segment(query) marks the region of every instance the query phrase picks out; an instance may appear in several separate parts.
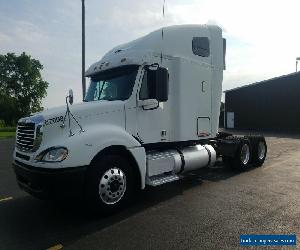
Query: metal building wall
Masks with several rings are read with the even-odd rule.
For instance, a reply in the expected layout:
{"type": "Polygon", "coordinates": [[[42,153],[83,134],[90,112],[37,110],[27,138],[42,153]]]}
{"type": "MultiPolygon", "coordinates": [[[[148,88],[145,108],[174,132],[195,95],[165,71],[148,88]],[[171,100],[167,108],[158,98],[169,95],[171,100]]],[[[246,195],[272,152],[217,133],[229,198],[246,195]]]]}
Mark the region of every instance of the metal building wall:
{"type": "MultiPolygon", "coordinates": [[[[300,72],[272,79],[244,87],[239,88],[225,92],[225,108],[226,112],[234,112],[234,127],[237,129],[273,130],[284,131],[300,131],[300,72]]],[[[226,120],[226,128],[227,126],[227,118],[226,120]]]]}

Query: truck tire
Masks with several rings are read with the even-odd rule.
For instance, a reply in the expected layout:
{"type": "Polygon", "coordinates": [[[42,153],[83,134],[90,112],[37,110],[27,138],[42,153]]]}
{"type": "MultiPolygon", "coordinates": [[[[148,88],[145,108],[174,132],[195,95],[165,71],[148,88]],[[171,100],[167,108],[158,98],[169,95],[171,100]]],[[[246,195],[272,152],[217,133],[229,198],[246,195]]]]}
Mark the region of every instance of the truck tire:
{"type": "Polygon", "coordinates": [[[125,157],[118,155],[105,155],[100,158],[93,163],[87,177],[86,184],[86,197],[88,205],[89,210],[93,212],[100,213],[108,213],[113,212],[125,206],[129,201],[132,196],[135,189],[134,179],[134,175],[133,170],[128,161],[125,157]]]}
{"type": "Polygon", "coordinates": [[[253,164],[258,167],[262,165],[264,163],[267,153],[267,145],[264,137],[262,136],[258,137],[257,137],[255,141],[253,141],[252,146],[253,150],[252,159],[253,164]]]}
{"type": "Polygon", "coordinates": [[[248,139],[246,138],[236,138],[237,148],[234,157],[224,156],[222,158],[224,165],[234,170],[243,171],[247,169],[249,167],[251,159],[251,153],[252,153],[251,149],[251,145],[248,139]]]}
{"type": "Polygon", "coordinates": [[[230,144],[233,145],[237,145],[231,149],[235,151],[233,156],[226,155],[222,155],[222,159],[224,166],[233,170],[243,171],[247,169],[249,166],[251,161],[252,153],[252,148],[249,139],[244,137],[235,137],[229,138],[228,136],[228,140],[230,139],[232,143],[230,144]]]}
{"type": "Polygon", "coordinates": [[[239,140],[239,144],[234,158],[233,165],[235,169],[243,171],[247,169],[249,166],[251,159],[251,145],[248,139],[244,138],[239,140]]]}

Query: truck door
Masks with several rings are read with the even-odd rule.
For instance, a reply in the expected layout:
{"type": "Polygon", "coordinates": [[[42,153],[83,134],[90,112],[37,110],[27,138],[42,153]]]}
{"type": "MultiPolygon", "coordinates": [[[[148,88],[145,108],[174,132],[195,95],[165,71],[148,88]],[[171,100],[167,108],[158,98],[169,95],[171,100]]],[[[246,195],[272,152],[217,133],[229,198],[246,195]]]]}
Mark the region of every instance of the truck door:
{"type": "Polygon", "coordinates": [[[139,140],[144,143],[154,143],[168,141],[169,139],[168,117],[168,113],[166,111],[165,102],[158,102],[155,98],[155,90],[154,80],[151,76],[152,74],[149,69],[145,69],[137,96],[137,109],[136,107],[137,115],[137,136],[139,140]]]}

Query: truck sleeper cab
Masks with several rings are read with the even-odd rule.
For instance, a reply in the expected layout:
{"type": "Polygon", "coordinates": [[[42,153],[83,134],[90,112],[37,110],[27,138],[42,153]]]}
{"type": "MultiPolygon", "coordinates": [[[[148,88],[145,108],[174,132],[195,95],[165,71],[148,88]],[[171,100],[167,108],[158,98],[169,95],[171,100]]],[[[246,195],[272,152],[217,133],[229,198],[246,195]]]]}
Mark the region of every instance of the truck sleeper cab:
{"type": "MultiPolygon", "coordinates": [[[[42,198],[64,194],[71,195],[82,195],[87,201],[88,206],[100,211],[116,209],[127,203],[133,196],[135,189],[144,189],[146,185],[155,186],[180,179],[188,172],[215,164],[217,157],[222,157],[225,164],[238,169],[245,169],[251,164],[260,165],[264,162],[268,148],[263,136],[236,137],[225,133],[218,133],[218,125],[222,88],[222,79],[225,66],[225,41],[220,28],[212,25],[182,25],[162,28],[134,41],[114,48],[87,70],[86,76],[90,78],[90,84],[83,103],[59,107],[21,119],[18,124],[13,164],[18,182],[21,188],[33,195],[42,198]]],[[[66,99],[71,101],[73,97],[71,92],[66,99]]]]}

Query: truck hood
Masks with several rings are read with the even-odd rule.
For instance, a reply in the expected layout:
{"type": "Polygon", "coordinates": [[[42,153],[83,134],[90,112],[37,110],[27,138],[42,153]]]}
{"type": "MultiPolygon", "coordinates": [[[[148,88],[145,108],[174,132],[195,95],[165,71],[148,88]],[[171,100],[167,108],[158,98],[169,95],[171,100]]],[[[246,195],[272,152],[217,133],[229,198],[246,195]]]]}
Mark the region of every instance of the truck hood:
{"type": "MultiPolygon", "coordinates": [[[[95,115],[95,112],[98,113],[102,111],[107,112],[114,111],[122,107],[123,107],[124,103],[123,101],[108,101],[102,100],[104,101],[85,102],[79,103],[73,105],[69,105],[70,111],[74,114],[76,114],[80,120],[82,115],[83,116],[95,115]]],[[[60,115],[65,115],[67,108],[67,106],[62,106],[58,107],[45,110],[37,114],[42,115],[48,119],[54,116],[60,115]]]]}
{"type": "Polygon", "coordinates": [[[65,106],[49,109],[26,118],[19,119],[19,122],[33,122],[42,125],[43,129],[43,137],[41,145],[41,148],[58,145],[60,142],[68,140],[81,134],[80,125],[86,134],[93,128],[103,125],[117,126],[125,129],[125,122],[124,101],[96,101],[92,102],[87,102],[71,105],[70,106],[70,123],[68,115],[65,118],[67,107],[65,106]],[[46,141],[48,145],[43,145],[46,141]],[[69,136],[73,133],[72,137],[69,136]]]}
{"type": "MultiPolygon", "coordinates": [[[[100,115],[118,111],[123,111],[124,107],[123,101],[95,101],[93,102],[85,102],[72,105],[69,106],[70,111],[75,117],[79,121],[83,124],[85,124],[87,119],[91,120],[100,121],[102,120],[99,117],[100,115]]],[[[60,122],[62,119],[54,119],[58,117],[60,118],[65,116],[67,108],[66,106],[61,106],[55,108],[49,109],[37,114],[43,116],[45,121],[44,125],[45,127],[53,125],[60,122]]],[[[66,120],[67,122],[67,117],[66,120]]]]}

